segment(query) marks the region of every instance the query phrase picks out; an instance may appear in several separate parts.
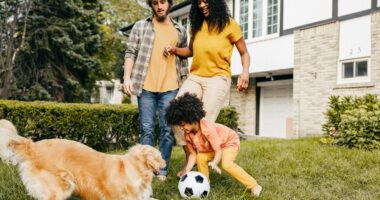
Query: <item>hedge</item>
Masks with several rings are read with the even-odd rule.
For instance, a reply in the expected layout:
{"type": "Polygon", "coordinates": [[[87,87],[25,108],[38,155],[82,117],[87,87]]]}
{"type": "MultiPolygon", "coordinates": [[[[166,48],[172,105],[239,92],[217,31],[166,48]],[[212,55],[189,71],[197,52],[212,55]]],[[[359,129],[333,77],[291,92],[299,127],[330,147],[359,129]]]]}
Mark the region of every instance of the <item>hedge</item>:
{"type": "MultiPolygon", "coordinates": [[[[125,149],[139,141],[139,123],[138,119],[139,115],[137,107],[134,105],[125,104],[119,105],[95,104],[75,103],[39,102],[26,102],[18,101],[0,100],[0,119],[4,118],[10,120],[17,128],[20,135],[33,139],[35,141],[52,138],[60,138],[78,141],[98,150],[103,151],[114,149],[125,149]]],[[[230,107],[222,109],[217,121],[236,130],[237,128],[238,115],[234,108],[230,107]]]]}
{"type": "Polygon", "coordinates": [[[137,107],[130,105],[114,105],[92,104],[80,104],[48,102],[31,102],[9,101],[0,101],[0,118],[5,118],[14,123],[18,130],[20,135],[30,138],[34,140],[39,140],[51,138],[63,138],[78,141],[98,150],[107,150],[113,148],[125,148],[137,142],[139,129],[137,107]]]}

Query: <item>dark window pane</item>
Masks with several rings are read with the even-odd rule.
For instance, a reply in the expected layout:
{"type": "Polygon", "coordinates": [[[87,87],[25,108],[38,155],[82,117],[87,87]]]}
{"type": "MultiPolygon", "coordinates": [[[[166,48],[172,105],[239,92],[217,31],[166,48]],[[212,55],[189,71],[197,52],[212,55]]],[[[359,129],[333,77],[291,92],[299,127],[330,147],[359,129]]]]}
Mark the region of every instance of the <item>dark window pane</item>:
{"type": "Polygon", "coordinates": [[[367,61],[363,61],[355,63],[357,64],[356,72],[356,76],[367,76],[368,72],[367,63],[367,61]]]}
{"type": "Polygon", "coordinates": [[[344,63],[343,66],[343,78],[353,78],[354,76],[354,63],[352,62],[348,62],[350,63],[344,63]]]}

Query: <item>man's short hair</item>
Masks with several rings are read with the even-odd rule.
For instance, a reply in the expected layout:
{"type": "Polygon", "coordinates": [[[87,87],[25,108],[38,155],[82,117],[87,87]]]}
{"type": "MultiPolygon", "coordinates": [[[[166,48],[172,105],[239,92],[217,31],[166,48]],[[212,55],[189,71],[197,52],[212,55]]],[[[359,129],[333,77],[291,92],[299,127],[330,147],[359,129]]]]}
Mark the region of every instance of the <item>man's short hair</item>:
{"type": "MultiPolygon", "coordinates": [[[[152,4],[153,0],[146,0],[146,2],[152,9],[152,4]]],[[[168,1],[169,5],[170,3],[169,8],[173,5],[173,0],[165,0],[168,1]]]]}

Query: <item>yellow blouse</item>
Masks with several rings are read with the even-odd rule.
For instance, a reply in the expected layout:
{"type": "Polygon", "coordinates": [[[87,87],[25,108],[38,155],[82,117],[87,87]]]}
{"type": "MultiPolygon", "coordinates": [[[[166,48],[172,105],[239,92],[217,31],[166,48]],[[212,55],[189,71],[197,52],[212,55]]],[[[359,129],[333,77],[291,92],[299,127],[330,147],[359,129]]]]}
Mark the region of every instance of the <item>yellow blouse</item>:
{"type": "Polygon", "coordinates": [[[209,33],[207,24],[205,20],[202,25],[201,30],[197,32],[194,38],[193,45],[193,59],[191,67],[191,73],[202,77],[210,77],[218,75],[230,77],[231,75],[231,58],[234,44],[242,37],[242,33],[239,24],[235,20],[231,18],[229,24],[219,33],[215,28],[209,33]]]}

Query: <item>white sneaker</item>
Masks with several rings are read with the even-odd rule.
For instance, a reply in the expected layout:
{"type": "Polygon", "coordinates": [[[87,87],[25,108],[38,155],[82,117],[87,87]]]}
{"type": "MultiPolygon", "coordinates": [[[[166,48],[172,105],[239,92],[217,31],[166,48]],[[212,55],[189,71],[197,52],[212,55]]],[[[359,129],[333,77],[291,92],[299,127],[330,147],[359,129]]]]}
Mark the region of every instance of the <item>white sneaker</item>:
{"type": "Polygon", "coordinates": [[[157,179],[160,180],[161,182],[165,182],[167,178],[167,177],[163,175],[159,175],[155,177],[159,178],[157,179]]]}
{"type": "Polygon", "coordinates": [[[251,194],[256,197],[259,197],[262,190],[262,186],[261,186],[257,184],[256,183],[256,187],[255,185],[251,190],[251,194]]]}

